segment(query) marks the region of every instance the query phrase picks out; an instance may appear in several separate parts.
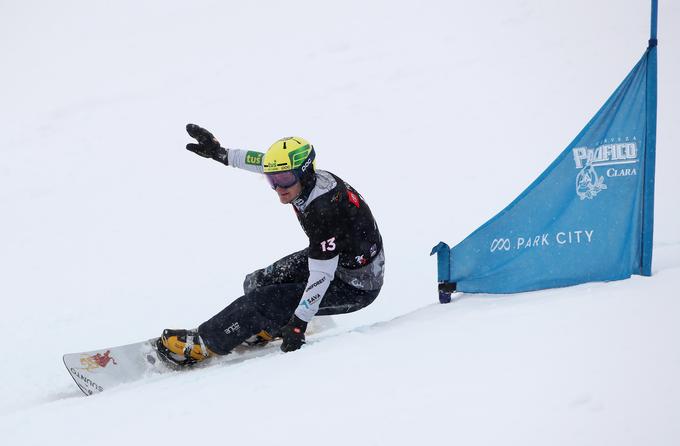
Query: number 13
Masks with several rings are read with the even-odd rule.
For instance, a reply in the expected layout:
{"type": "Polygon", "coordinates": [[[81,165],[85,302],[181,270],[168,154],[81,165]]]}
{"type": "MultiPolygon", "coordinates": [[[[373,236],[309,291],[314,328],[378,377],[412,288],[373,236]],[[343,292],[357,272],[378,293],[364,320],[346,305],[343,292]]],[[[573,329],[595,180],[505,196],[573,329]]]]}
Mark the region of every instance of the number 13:
{"type": "Polygon", "coordinates": [[[321,247],[322,251],[326,252],[327,251],[333,251],[336,249],[335,238],[336,237],[334,237],[322,242],[321,243],[321,247]]]}

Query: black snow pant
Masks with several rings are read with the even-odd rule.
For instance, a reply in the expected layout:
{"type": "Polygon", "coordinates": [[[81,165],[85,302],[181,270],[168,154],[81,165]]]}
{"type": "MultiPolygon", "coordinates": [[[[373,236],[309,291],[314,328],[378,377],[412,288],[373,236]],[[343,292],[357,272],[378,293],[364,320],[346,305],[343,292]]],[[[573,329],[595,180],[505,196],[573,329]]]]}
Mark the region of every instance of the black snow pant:
{"type": "MultiPolygon", "coordinates": [[[[199,326],[198,331],[208,348],[218,354],[226,354],[252,336],[264,330],[271,334],[277,334],[283,326],[287,324],[293,315],[306,288],[309,274],[308,265],[308,251],[305,249],[282,258],[266,268],[258,270],[246,276],[244,283],[244,294],[210,319],[199,326]]],[[[378,295],[380,290],[361,290],[343,282],[337,278],[331,283],[322,300],[317,316],[340,314],[354,312],[372,303],[378,295]]]]}

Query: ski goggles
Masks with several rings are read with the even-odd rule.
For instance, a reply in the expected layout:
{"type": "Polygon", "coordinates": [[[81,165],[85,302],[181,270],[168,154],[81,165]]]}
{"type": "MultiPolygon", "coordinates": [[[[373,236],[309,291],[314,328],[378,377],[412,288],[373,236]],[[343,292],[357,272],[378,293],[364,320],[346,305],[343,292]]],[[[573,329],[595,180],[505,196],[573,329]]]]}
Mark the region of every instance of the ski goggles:
{"type": "Polygon", "coordinates": [[[295,172],[291,170],[291,171],[278,172],[265,174],[266,177],[272,189],[276,189],[278,187],[284,188],[288,188],[296,184],[299,180],[295,172]]]}

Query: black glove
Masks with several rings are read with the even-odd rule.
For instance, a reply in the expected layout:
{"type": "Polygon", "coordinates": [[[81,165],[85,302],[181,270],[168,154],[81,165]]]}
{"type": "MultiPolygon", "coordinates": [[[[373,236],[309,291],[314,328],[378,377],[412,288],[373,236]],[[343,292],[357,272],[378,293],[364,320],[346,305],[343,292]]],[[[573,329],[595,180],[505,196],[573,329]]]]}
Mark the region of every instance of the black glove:
{"type": "Polygon", "coordinates": [[[281,329],[281,333],[283,341],[280,349],[284,352],[288,352],[298,350],[305,342],[305,333],[307,326],[307,322],[301,320],[296,316],[294,314],[290,321],[281,329]]]}
{"type": "Polygon", "coordinates": [[[226,165],[228,162],[227,149],[222,148],[218,140],[207,130],[195,124],[187,124],[186,129],[190,136],[197,140],[198,144],[192,143],[186,145],[186,149],[206,158],[212,158],[226,165]]]}

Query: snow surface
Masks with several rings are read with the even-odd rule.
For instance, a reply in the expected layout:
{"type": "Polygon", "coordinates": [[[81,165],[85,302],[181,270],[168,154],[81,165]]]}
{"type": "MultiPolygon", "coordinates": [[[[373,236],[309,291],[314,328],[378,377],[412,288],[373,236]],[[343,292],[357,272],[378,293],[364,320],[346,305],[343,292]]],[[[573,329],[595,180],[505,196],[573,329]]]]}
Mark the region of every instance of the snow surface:
{"type": "Polygon", "coordinates": [[[680,445],[680,301],[680,221],[679,192],[680,8],[676,2],[661,2],[659,24],[659,114],[654,276],[508,296],[463,295],[446,307],[435,302],[436,265],[428,250],[440,240],[456,243],[507,204],[553,160],[594,114],[643,53],[648,36],[649,3],[613,0],[448,2],[164,1],[0,2],[0,124],[2,132],[0,172],[0,325],[6,338],[5,360],[0,361],[0,442],[4,445],[71,444],[362,444],[680,445]],[[377,301],[363,312],[336,318],[337,328],[314,336],[301,352],[272,354],[230,366],[162,376],[145,383],[125,385],[91,398],[83,397],[62,366],[61,354],[133,342],[158,334],[165,327],[194,327],[239,295],[243,275],[305,245],[305,238],[289,208],[280,204],[261,178],[205,160],[185,151],[187,121],[211,128],[225,146],[264,149],[277,138],[295,133],[314,142],[319,164],[351,182],[369,202],[384,234],[388,267],[385,287],[377,301]]]}

